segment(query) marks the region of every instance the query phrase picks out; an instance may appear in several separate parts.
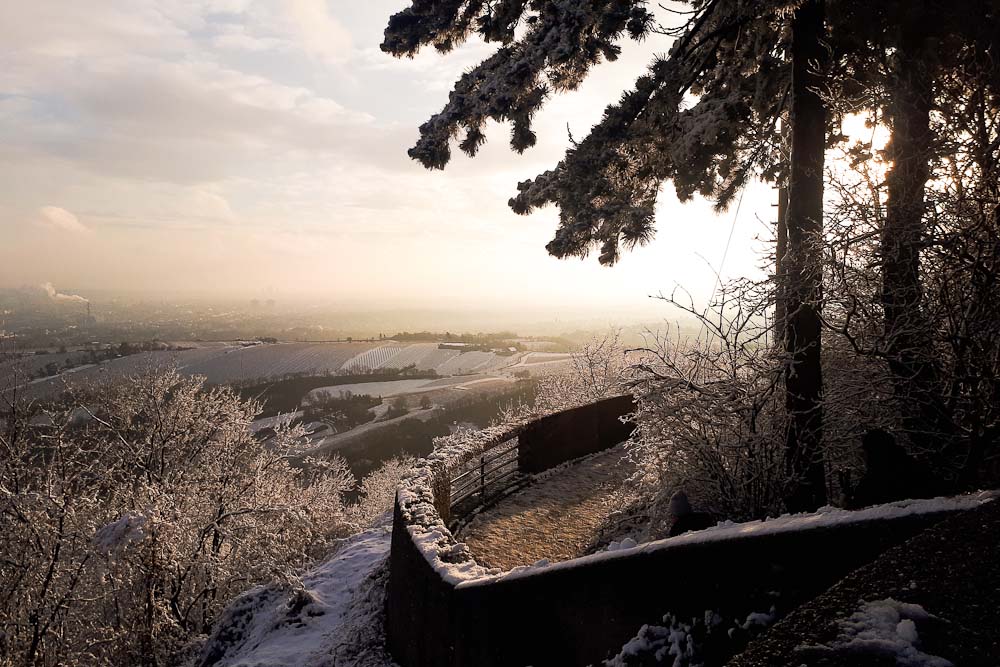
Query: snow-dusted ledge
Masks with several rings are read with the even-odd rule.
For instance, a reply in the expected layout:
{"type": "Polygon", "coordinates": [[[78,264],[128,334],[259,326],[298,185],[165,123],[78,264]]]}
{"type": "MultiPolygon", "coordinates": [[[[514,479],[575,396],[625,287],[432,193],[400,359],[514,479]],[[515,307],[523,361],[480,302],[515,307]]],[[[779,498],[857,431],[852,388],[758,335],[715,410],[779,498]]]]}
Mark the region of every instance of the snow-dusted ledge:
{"type": "Polygon", "coordinates": [[[419,462],[411,475],[401,483],[397,490],[395,511],[396,523],[401,521],[412,543],[434,571],[447,583],[453,585],[466,580],[498,574],[498,570],[485,568],[476,563],[465,544],[457,541],[446,525],[450,512],[450,480],[455,470],[490,448],[516,436],[521,426],[485,429],[468,434],[465,438],[448,440],[445,446],[437,448],[427,457],[419,462]]]}

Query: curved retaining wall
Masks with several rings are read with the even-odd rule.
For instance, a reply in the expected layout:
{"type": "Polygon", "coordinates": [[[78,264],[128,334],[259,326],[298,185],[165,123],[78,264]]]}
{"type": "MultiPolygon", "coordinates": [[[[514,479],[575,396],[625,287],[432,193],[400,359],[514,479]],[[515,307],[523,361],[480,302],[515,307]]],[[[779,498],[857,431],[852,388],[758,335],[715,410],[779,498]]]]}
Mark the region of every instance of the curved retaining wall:
{"type": "MultiPolygon", "coordinates": [[[[769,530],[774,524],[750,524],[702,534],[693,533],[627,550],[602,553],[544,567],[520,568],[505,574],[478,566],[464,545],[456,542],[436,510],[433,490],[447,474],[449,457],[461,457],[464,452],[436,452],[415,477],[398,489],[394,514],[386,620],[387,645],[395,660],[404,667],[509,667],[595,664],[615,653],[646,623],[658,623],[668,611],[678,618],[699,618],[709,610],[731,619],[742,619],[754,612],[767,612],[770,590],[781,589],[780,605],[787,609],[818,594],[854,569],[952,513],[969,508],[975,501],[950,505],[931,502],[856,513],[831,513],[838,521],[796,519],[797,530],[769,530]]],[[[629,434],[594,415],[608,415],[627,404],[623,399],[613,399],[550,417],[525,427],[528,465],[553,465],[574,458],[575,447],[589,451],[605,440],[592,434],[629,434]]]]}

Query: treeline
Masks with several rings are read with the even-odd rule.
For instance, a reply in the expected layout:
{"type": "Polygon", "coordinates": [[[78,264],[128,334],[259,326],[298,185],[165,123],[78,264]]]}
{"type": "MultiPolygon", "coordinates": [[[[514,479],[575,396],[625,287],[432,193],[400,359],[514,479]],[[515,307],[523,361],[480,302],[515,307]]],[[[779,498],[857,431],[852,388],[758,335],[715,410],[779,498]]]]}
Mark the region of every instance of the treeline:
{"type": "Polygon", "coordinates": [[[306,423],[318,420],[323,420],[332,426],[338,432],[342,432],[373,420],[373,414],[369,411],[382,403],[382,399],[365,394],[354,394],[350,392],[346,392],[339,394],[321,392],[304,397],[300,405],[303,411],[302,421],[306,423]]]}
{"type": "Polygon", "coordinates": [[[404,332],[393,335],[392,339],[402,342],[462,342],[474,345],[496,346],[509,344],[520,337],[515,332],[505,331],[490,333],[470,333],[432,332],[428,331],[416,332],[404,332]]]}

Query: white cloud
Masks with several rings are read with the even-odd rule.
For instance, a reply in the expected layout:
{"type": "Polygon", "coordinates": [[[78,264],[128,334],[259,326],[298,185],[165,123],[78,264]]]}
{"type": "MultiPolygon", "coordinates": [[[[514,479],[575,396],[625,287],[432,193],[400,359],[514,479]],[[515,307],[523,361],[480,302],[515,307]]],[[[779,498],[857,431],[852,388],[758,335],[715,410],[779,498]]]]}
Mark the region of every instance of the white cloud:
{"type": "Polygon", "coordinates": [[[211,38],[211,45],[218,49],[238,51],[257,52],[285,49],[289,46],[287,42],[273,37],[266,37],[254,35],[243,25],[225,25],[218,30],[217,34],[211,38]]]}
{"type": "Polygon", "coordinates": [[[40,226],[55,230],[77,234],[89,232],[89,228],[82,224],[74,214],[62,208],[54,206],[44,206],[38,210],[38,217],[36,221],[40,226]]]}
{"type": "Polygon", "coordinates": [[[303,47],[309,54],[330,63],[338,64],[346,61],[351,54],[352,44],[351,35],[338,20],[331,15],[326,0],[289,0],[283,5],[287,10],[291,21],[303,47]]]}

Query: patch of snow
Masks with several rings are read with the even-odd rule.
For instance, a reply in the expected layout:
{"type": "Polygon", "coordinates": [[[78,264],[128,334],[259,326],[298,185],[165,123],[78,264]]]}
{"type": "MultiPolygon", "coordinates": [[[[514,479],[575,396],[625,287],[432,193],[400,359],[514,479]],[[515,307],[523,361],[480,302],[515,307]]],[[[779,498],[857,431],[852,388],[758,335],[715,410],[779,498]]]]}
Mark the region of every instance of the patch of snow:
{"type": "Polygon", "coordinates": [[[613,541],[609,543],[605,550],[609,552],[631,549],[637,547],[637,542],[633,539],[627,537],[620,541],[613,541]]]}
{"type": "Polygon", "coordinates": [[[391,531],[388,515],[378,526],[346,539],[333,555],[292,584],[260,586],[244,593],[227,608],[195,663],[198,667],[318,667],[334,664],[349,664],[368,667],[393,667],[383,648],[382,617],[391,531]]]}
{"type": "Polygon", "coordinates": [[[738,619],[726,619],[716,610],[708,609],[700,616],[693,617],[688,621],[681,620],[677,615],[669,613],[662,617],[663,625],[643,625],[637,634],[625,644],[617,655],[604,663],[604,667],[637,667],[641,665],[668,665],[672,667],[701,667],[707,659],[705,652],[708,648],[717,648],[717,643],[726,636],[731,643],[735,633],[740,632],[741,644],[758,635],[777,618],[777,614],[773,605],[768,613],[756,612],[749,614],[745,623],[741,625],[738,619]]]}
{"type": "Polygon", "coordinates": [[[944,658],[928,654],[921,650],[917,623],[935,618],[919,605],[902,602],[889,598],[881,600],[865,602],[859,610],[846,619],[839,621],[840,631],[837,640],[828,646],[804,646],[798,650],[813,653],[833,653],[839,655],[861,655],[876,656],[894,659],[897,667],[954,667],[953,663],[944,658]]]}
{"type": "Polygon", "coordinates": [[[776,611],[773,605],[767,613],[759,612],[750,613],[743,624],[741,625],[742,629],[747,630],[754,626],[759,626],[766,627],[773,623],[776,618],[776,611]]]}
{"type": "Polygon", "coordinates": [[[92,540],[95,550],[106,555],[116,553],[137,542],[142,541],[145,537],[144,527],[147,521],[145,516],[129,513],[97,530],[92,540]]]}
{"type": "Polygon", "coordinates": [[[278,429],[280,427],[288,425],[296,419],[300,418],[304,413],[300,411],[288,413],[282,413],[275,416],[262,418],[253,421],[250,425],[251,432],[256,433],[261,430],[268,428],[278,429]]]}
{"type": "Polygon", "coordinates": [[[425,379],[406,379],[375,382],[334,385],[319,387],[309,391],[303,401],[309,401],[324,397],[342,397],[348,394],[355,395],[368,395],[374,397],[380,396],[384,398],[406,394],[417,393],[432,381],[425,379]]]}
{"type": "Polygon", "coordinates": [[[644,656],[652,656],[656,664],[670,665],[672,667],[694,667],[700,663],[693,662],[697,652],[696,642],[692,633],[692,625],[679,621],[671,613],[663,617],[664,626],[643,625],[637,634],[623,646],[621,652],[609,660],[604,662],[605,667],[627,667],[638,664],[646,664],[644,656]]]}

